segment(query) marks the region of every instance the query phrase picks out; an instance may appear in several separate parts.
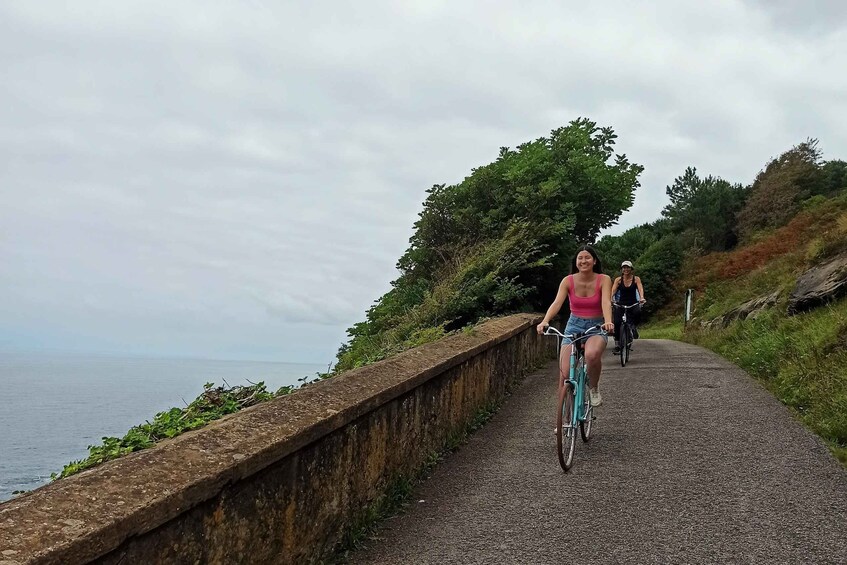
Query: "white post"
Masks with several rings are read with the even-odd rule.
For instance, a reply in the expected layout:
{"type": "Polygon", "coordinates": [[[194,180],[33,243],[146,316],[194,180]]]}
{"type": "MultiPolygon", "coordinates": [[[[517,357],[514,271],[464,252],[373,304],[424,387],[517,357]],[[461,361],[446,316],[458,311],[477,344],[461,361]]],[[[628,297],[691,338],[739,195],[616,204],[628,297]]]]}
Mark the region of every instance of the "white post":
{"type": "Polygon", "coordinates": [[[684,325],[688,325],[687,324],[691,317],[691,314],[694,289],[687,289],[686,293],[685,304],[684,321],[684,325]]]}

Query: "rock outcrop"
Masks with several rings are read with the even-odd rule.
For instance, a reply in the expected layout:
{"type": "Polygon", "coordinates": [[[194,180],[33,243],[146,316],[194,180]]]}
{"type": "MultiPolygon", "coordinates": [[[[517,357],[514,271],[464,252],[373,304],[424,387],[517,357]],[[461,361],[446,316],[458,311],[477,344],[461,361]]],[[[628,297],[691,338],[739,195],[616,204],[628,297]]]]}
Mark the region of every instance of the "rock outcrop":
{"type": "Polygon", "coordinates": [[[791,315],[810,310],[839,298],[847,294],[847,253],[844,253],[822,265],[814,267],[801,275],[789,297],[786,314],[791,315]]]}
{"type": "Polygon", "coordinates": [[[777,290],[772,293],[765,296],[752,299],[731,310],[723,315],[711,320],[699,322],[701,327],[705,329],[721,329],[726,327],[735,320],[754,319],[765,309],[771,307],[776,304],[781,294],[781,290],[777,290]]]}

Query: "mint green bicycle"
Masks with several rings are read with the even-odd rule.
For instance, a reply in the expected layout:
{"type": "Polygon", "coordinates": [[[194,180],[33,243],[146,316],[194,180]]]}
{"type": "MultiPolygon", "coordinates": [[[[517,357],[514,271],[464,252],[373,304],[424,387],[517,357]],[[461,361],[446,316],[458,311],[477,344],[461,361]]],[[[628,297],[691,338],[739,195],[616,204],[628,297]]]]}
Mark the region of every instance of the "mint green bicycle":
{"type": "Polygon", "coordinates": [[[606,335],[598,325],[588,330],[601,329],[601,334],[592,333],[564,334],[551,326],[546,326],[544,335],[557,337],[557,363],[559,370],[559,395],[556,422],[557,449],[559,462],[565,473],[572,467],[576,442],[576,431],[578,426],[583,442],[588,442],[591,437],[593,423],[596,418],[590,399],[588,377],[586,370],[584,354],[584,341],[594,335],[606,335]],[[561,352],[565,338],[570,340],[570,369],[567,378],[561,371],[561,352]]]}

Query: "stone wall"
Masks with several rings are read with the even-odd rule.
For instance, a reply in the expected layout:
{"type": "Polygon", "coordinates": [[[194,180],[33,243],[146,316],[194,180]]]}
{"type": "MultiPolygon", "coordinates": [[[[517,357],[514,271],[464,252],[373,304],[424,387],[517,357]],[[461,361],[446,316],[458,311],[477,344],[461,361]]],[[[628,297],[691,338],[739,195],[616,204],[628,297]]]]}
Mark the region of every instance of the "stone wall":
{"type": "Polygon", "coordinates": [[[520,376],[555,353],[549,341],[534,334],[539,315],[516,315],[486,322],[471,333],[452,336],[364,368],[357,369],[227,417],[204,428],[33,491],[0,505],[0,565],[31,563],[312,563],[329,556],[351,526],[360,522],[364,511],[397,477],[414,475],[451,435],[463,429],[479,410],[502,399],[520,376]]]}

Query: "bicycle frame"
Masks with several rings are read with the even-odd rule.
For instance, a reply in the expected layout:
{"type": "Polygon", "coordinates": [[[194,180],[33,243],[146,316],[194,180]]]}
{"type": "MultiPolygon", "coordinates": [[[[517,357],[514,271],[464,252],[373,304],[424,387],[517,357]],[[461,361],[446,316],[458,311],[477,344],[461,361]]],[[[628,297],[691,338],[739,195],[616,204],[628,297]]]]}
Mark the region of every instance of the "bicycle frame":
{"type": "MultiPolygon", "coordinates": [[[[576,367],[579,360],[584,357],[584,350],[577,346],[578,342],[586,340],[596,334],[564,334],[549,325],[544,335],[557,335],[557,352],[560,380],[559,387],[563,388],[567,382],[573,386],[575,399],[582,399],[588,384],[588,377],[584,362],[578,373],[576,367]],[[569,373],[566,380],[561,371],[561,355],[565,339],[571,339],[569,350],[569,373]]],[[[575,402],[570,425],[575,427],[580,421],[586,421],[586,416],[583,402],[575,402]]]]}
{"type": "Polygon", "coordinates": [[[630,325],[628,321],[628,310],[637,306],[641,306],[641,302],[639,302],[629,305],[624,305],[617,303],[613,303],[613,308],[618,308],[622,310],[621,325],[620,331],[622,331],[624,325],[630,325]]]}
{"type": "Polygon", "coordinates": [[[625,305],[614,302],[612,304],[614,308],[619,308],[623,310],[622,317],[622,321],[625,322],[627,321],[627,311],[632,308],[636,307],[641,306],[640,301],[630,305],[625,305]]]}
{"type": "Polygon", "coordinates": [[[597,334],[591,332],[598,328],[605,335],[600,326],[596,326],[576,335],[565,334],[548,325],[543,333],[548,336],[557,335],[557,358],[559,381],[559,394],[556,421],[557,451],[560,465],[566,473],[572,465],[576,440],[577,427],[584,443],[590,440],[593,416],[593,407],[590,403],[590,396],[585,388],[589,386],[587,371],[585,366],[582,342],[597,334]],[[567,376],[562,372],[561,361],[564,354],[569,355],[569,371],[567,376]],[[570,340],[568,352],[563,352],[565,339],[570,340]]]}
{"type": "MultiPolygon", "coordinates": [[[[574,394],[576,399],[582,399],[584,394],[584,387],[587,386],[587,374],[584,363],[580,364],[580,369],[577,374],[576,366],[579,360],[584,356],[584,352],[578,347],[575,341],[570,344],[570,361],[568,381],[574,388],[574,394]]],[[[575,427],[579,421],[585,421],[584,406],[583,402],[576,401],[572,416],[572,420],[571,425],[575,427]]]]}

